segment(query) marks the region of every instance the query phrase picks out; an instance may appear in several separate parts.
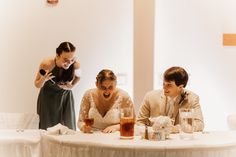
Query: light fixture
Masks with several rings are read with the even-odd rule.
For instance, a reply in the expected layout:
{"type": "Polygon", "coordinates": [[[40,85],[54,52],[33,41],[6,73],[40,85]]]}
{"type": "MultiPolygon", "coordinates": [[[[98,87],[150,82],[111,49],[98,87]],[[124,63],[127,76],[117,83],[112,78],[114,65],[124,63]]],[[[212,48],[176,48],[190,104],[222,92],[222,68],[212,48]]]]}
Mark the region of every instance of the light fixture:
{"type": "Polygon", "coordinates": [[[52,4],[57,4],[59,0],[47,0],[47,3],[52,4]]]}

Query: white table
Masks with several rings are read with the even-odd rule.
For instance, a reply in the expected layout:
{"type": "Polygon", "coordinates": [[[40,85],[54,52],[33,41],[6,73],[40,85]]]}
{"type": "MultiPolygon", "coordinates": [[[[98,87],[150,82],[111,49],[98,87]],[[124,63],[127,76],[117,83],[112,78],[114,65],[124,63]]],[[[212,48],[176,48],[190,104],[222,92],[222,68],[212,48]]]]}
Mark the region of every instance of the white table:
{"type": "Polygon", "coordinates": [[[169,140],[163,141],[154,141],[142,140],[140,136],[135,136],[134,140],[121,140],[119,137],[119,132],[114,133],[110,134],[106,134],[98,132],[91,134],[84,134],[80,132],[74,135],[52,135],[42,134],[43,142],[44,142],[43,147],[44,157],[109,157],[113,156],[114,157],[236,157],[236,131],[226,131],[222,132],[212,132],[204,134],[200,133],[194,133],[194,139],[189,141],[181,140],[180,139],[178,134],[172,134],[169,140]]]}
{"type": "Polygon", "coordinates": [[[23,130],[25,131],[19,130],[21,131],[13,130],[2,130],[1,128],[0,133],[0,157],[41,157],[41,139],[40,130],[23,130]]]}

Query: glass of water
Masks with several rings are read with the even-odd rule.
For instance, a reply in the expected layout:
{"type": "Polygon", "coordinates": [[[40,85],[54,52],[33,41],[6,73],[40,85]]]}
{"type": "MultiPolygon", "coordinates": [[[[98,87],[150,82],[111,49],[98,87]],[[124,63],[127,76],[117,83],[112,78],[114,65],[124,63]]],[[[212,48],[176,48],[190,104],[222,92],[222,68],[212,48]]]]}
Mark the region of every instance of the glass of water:
{"type": "Polygon", "coordinates": [[[190,140],[194,138],[193,136],[194,130],[194,109],[182,108],[180,109],[179,110],[180,127],[180,138],[184,140],[190,140]]]}

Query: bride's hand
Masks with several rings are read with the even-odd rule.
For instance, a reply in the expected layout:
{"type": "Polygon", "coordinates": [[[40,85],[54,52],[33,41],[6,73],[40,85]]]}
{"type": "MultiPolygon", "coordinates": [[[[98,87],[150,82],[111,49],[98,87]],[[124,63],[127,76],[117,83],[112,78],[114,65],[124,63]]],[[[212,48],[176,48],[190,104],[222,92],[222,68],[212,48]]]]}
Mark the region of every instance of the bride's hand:
{"type": "Polygon", "coordinates": [[[101,131],[104,133],[112,133],[119,130],[119,123],[118,125],[114,125],[106,127],[104,130],[101,131]]]}
{"type": "Polygon", "coordinates": [[[81,129],[82,132],[85,133],[91,133],[92,129],[92,127],[91,126],[83,125],[83,127],[81,129]]]}

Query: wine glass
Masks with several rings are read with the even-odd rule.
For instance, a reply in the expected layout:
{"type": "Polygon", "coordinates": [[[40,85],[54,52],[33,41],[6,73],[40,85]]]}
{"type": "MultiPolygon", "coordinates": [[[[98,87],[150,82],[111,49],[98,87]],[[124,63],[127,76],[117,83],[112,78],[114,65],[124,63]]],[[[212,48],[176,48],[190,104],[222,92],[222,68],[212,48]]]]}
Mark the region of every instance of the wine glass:
{"type": "Polygon", "coordinates": [[[87,133],[93,133],[92,128],[92,127],[94,123],[94,118],[89,117],[88,114],[84,114],[84,120],[83,120],[85,124],[85,127],[84,132],[87,133]]]}

